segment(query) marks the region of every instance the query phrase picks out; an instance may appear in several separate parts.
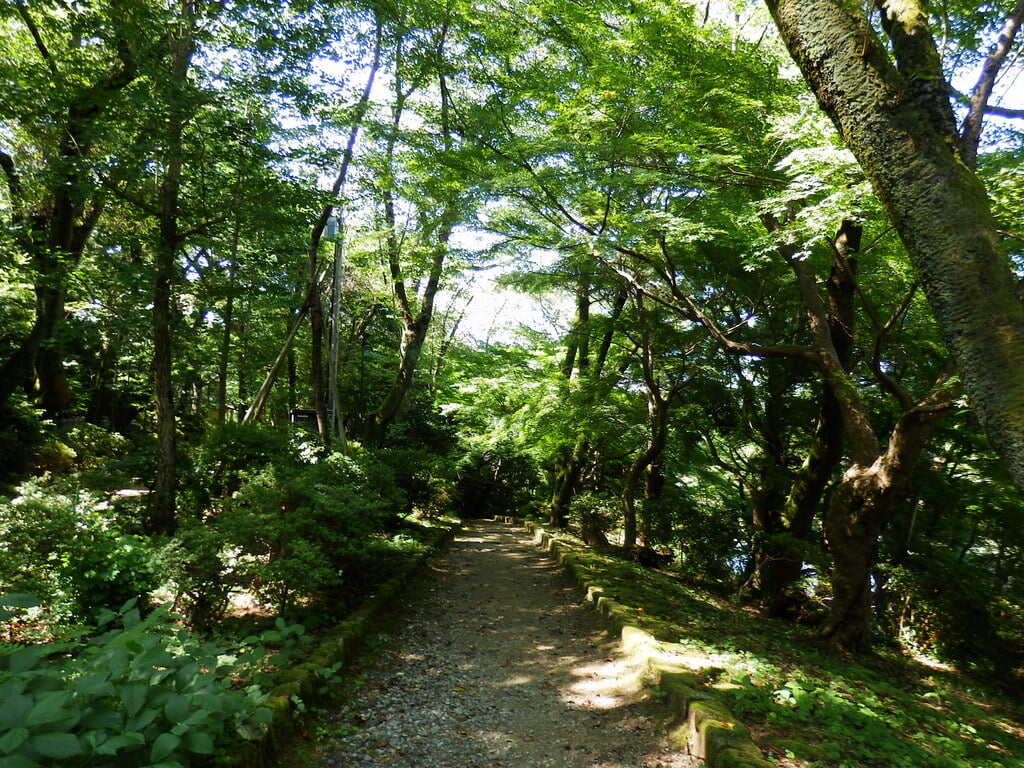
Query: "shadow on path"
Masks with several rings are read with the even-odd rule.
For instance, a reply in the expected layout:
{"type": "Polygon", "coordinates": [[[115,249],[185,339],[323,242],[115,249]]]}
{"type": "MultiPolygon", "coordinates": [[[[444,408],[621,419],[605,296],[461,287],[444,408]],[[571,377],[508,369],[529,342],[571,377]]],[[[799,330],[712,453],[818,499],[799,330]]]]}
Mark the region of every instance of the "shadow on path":
{"type": "Polygon", "coordinates": [[[360,768],[407,766],[414,768],[471,768],[536,766],[544,768],[688,768],[697,764],[687,756],[664,749],[635,674],[620,658],[590,610],[582,605],[573,584],[531,544],[525,532],[499,523],[470,521],[423,588],[423,598],[411,609],[408,623],[399,633],[394,649],[371,671],[341,719],[358,730],[329,744],[321,753],[321,765],[360,768]]]}

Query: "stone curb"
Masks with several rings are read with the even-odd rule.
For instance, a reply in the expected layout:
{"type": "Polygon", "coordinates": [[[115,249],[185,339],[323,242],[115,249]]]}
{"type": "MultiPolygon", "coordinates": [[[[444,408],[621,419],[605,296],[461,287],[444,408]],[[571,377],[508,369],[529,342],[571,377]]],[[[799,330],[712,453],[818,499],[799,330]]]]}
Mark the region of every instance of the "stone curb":
{"type": "Polygon", "coordinates": [[[647,632],[631,623],[625,608],[606,593],[603,587],[588,582],[578,567],[572,546],[550,534],[534,522],[526,521],[521,524],[534,536],[534,543],[540,547],[586,590],[586,598],[614,632],[619,632],[622,648],[639,662],[653,680],[652,685],[665,691],[672,718],[668,736],[673,749],[687,752],[713,768],[777,768],[775,763],[765,758],[751,738],[749,730],[712,694],[698,682],[697,675],[684,666],[667,661],[668,645],[659,641],[647,632]]]}
{"type": "Polygon", "coordinates": [[[308,656],[306,661],[284,672],[268,695],[267,704],[273,710],[272,720],[258,739],[235,742],[228,747],[229,755],[221,764],[227,768],[268,768],[276,764],[276,758],[302,728],[293,711],[293,701],[298,698],[305,702],[315,699],[323,681],[321,670],[337,664],[348,666],[356,659],[370,633],[377,627],[376,620],[394,607],[395,602],[406,592],[406,587],[425,567],[429,560],[452,541],[462,526],[456,524],[439,532],[426,550],[409,561],[355,612],[333,628],[308,656]]]}

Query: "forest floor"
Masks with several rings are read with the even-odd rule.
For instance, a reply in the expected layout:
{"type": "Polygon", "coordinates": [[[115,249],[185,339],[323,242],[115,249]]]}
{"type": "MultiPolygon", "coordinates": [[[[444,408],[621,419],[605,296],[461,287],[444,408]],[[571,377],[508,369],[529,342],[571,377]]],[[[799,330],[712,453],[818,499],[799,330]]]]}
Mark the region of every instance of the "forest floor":
{"type": "Polygon", "coordinates": [[[366,669],[361,670],[341,710],[323,715],[313,755],[308,752],[303,764],[335,768],[376,768],[383,766],[441,768],[691,768],[699,762],[666,746],[658,718],[665,710],[648,699],[637,675],[581,600],[576,587],[532,545],[525,531],[497,523],[470,520],[447,553],[438,561],[402,627],[366,669]]]}

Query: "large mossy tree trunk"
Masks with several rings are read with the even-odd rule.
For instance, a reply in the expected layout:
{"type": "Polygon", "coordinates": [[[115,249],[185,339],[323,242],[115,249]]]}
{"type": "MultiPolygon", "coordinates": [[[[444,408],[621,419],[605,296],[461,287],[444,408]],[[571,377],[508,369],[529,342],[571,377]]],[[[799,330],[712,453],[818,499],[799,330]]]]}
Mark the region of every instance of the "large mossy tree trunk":
{"type": "Polygon", "coordinates": [[[974,137],[965,154],[950,104],[949,93],[924,6],[916,0],[884,0],[879,4],[888,43],[882,41],[864,11],[865,6],[840,0],[766,0],[781,35],[824,111],[830,116],[862,166],[904,244],[921,281],[945,341],[961,369],[966,390],[994,447],[1005,461],[1018,488],[1024,488],[1024,313],[982,181],[970,168],[974,137]]]}

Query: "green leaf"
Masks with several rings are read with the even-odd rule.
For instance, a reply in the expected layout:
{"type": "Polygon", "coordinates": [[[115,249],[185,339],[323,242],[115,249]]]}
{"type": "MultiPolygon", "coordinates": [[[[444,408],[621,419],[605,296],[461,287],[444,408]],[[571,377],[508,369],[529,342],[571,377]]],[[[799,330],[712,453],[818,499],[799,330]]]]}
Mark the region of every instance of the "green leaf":
{"type": "Polygon", "coordinates": [[[30,593],[10,593],[12,594],[0,595],[0,606],[11,608],[18,608],[25,609],[35,607],[40,604],[39,598],[35,595],[30,593]]]}
{"type": "Polygon", "coordinates": [[[3,768],[40,768],[40,763],[23,755],[12,755],[12,756],[4,758],[3,768]]]}
{"type": "Polygon", "coordinates": [[[157,717],[160,713],[160,710],[146,708],[142,710],[137,717],[132,720],[127,724],[130,731],[142,731],[150,725],[157,717]]]}
{"type": "Polygon", "coordinates": [[[78,738],[72,734],[64,733],[44,733],[32,738],[32,746],[43,756],[59,759],[65,759],[82,754],[78,738]]]}
{"type": "Polygon", "coordinates": [[[150,759],[154,762],[159,762],[172,753],[181,744],[181,739],[176,735],[169,733],[163,733],[155,741],[152,748],[150,759]]]}
{"type": "Polygon", "coordinates": [[[138,733],[131,733],[127,734],[117,734],[102,742],[96,749],[96,753],[102,755],[113,755],[128,748],[144,746],[146,742],[142,734],[138,733]]]}
{"type": "Polygon", "coordinates": [[[0,705],[10,698],[24,692],[26,688],[26,680],[19,678],[8,678],[0,682],[0,705]]]}
{"type": "Polygon", "coordinates": [[[176,723],[180,722],[187,717],[190,709],[190,704],[186,697],[179,694],[173,694],[164,707],[164,713],[171,722],[176,723]]]}
{"type": "Polygon", "coordinates": [[[199,708],[192,711],[188,716],[181,724],[185,726],[189,729],[193,728],[208,720],[214,720],[211,717],[211,712],[202,708],[199,708]]]}
{"type": "Polygon", "coordinates": [[[194,699],[198,707],[211,713],[220,713],[224,711],[224,703],[221,698],[215,694],[209,693],[203,693],[195,695],[194,699]]]}
{"type": "Polygon", "coordinates": [[[49,692],[40,696],[25,719],[25,726],[31,729],[40,725],[55,723],[74,716],[74,712],[68,707],[72,702],[72,696],[70,692],[62,690],[49,692]]]}
{"type": "Polygon", "coordinates": [[[114,687],[110,679],[107,674],[97,673],[85,675],[77,679],[76,683],[77,691],[80,695],[90,696],[111,695],[114,693],[114,687]]]}
{"type": "Polygon", "coordinates": [[[191,731],[184,736],[185,747],[190,752],[198,754],[212,754],[214,751],[214,743],[212,738],[208,733],[201,731],[191,731]]]}
{"type": "Polygon", "coordinates": [[[130,684],[124,686],[121,691],[121,700],[129,717],[134,717],[141,709],[146,700],[148,690],[148,686],[141,684],[130,684]]]}
{"type": "Polygon", "coordinates": [[[96,731],[109,730],[115,732],[121,732],[125,713],[108,709],[95,708],[87,713],[82,719],[81,723],[82,731],[96,731]]]}
{"type": "Polygon", "coordinates": [[[190,662],[178,670],[176,674],[176,680],[180,686],[185,687],[191,685],[198,676],[200,676],[198,663],[194,662],[190,662]]]}
{"type": "Polygon", "coordinates": [[[52,646],[44,645],[38,645],[25,648],[21,648],[8,656],[8,669],[14,674],[19,674],[35,667],[41,659],[54,651],[52,646]]]}
{"type": "Polygon", "coordinates": [[[9,755],[19,748],[29,737],[29,731],[25,728],[21,727],[10,730],[0,736],[0,752],[9,755]]]}
{"type": "Polygon", "coordinates": [[[27,716],[32,708],[32,697],[25,695],[11,695],[0,701],[0,730],[14,729],[23,726],[27,716]]]}

